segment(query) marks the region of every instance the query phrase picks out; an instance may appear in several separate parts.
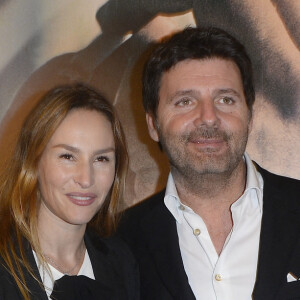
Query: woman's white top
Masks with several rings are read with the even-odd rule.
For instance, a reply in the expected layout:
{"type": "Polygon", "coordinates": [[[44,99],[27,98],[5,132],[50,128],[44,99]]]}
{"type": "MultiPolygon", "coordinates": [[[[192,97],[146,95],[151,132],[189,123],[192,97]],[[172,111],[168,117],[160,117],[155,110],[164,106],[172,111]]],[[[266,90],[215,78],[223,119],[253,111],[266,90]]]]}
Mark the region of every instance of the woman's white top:
{"type": "MultiPolygon", "coordinates": [[[[65,275],[55,268],[49,264],[48,265],[51,272],[51,276],[48,271],[42,267],[37,258],[36,254],[32,249],[34,257],[38,267],[41,278],[45,288],[45,290],[49,300],[51,300],[50,296],[52,292],[54,284],[54,281],[59,279],[65,275]]],[[[87,250],[85,252],[84,260],[79,271],[77,275],[84,275],[92,279],[95,279],[93,271],[92,266],[87,250]]]]}

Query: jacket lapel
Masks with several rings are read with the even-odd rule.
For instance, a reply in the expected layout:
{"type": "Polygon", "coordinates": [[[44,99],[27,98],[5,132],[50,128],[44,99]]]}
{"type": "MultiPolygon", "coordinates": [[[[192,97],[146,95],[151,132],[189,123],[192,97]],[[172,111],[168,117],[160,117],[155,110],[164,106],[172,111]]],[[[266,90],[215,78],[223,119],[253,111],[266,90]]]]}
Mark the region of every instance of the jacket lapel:
{"type": "Polygon", "coordinates": [[[174,218],[165,206],[163,200],[153,209],[151,213],[146,216],[142,226],[145,237],[153,237],[145,239],[162,281],[172,296],[176,299],[182,299],[189,300],[196,299],[189,285],[187,276],[185,272],[179,247],[176,223],[174,218]]]}
{"type": "Polygon", "coordinates": [[[94,275],[96,280],[104,284],[105,286],[110,287],[113,281],[111,280],[109,275],[112,273],[110,264],[108,256],[109,256],[109,250],[105,244],[101,239],[100,236],[90,230],[85,234],[84,238],[86,246],[91,262],[93,270],[94,275]]]}
{"type": "Polygon", "coordinates": [[[286,277],[289,272],[290,261],[293,256],[293,252],[297,248],[296,245],[299,241],[300,233],[300,211],[298,195],[297,196],[290,185],[290,181],[274,175],[264,170],[260,169],[258,170],[262,174],[264,181],[263,212],[257,273],[257,277],[255,287],[253,294],[253,299],[257,300],[270,299],[274,299],[278,293],[278,289],[287,281],[286,277]]]}
{"type": "MultiPolygon", "coordinates": [[[[24,268],[25,279],[27,283],[27,286],[30,291],[32,295],[32,299],[47,300],[48,300],[48,298],[45,290],[41,286],[24,268]]],[[[27,241],[23,244],[26,250],[26,254],[30,265],[34,274],[39,281],[42,282],[38,268],[35,260],[33,254],[32,249],[29,243],[27,241]]]]}

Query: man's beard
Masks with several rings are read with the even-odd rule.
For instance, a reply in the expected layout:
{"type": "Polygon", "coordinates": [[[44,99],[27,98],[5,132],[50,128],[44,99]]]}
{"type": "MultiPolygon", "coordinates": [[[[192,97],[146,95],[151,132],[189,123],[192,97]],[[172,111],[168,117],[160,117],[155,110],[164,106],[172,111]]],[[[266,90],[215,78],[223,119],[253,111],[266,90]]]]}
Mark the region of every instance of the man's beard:
{"type": "Polygon", "coordinates": [[[158,131],[159,137],[162,147],[169,159],[171,168],[175,172],[180,174],[184,178],[191,181],[204,179],[206,177],[208,178],[230,176],[237,167],[241,161],[246,147],[248,136],[248,129],[244,132],[240,132],[237,137],[233,132],[228,133],[224,131],[214,128],[198,128],[193,131],[180,136],[176,135],[163,135],[159,128],[158,131]],[[188,147],[189,144],[201,139],[210,140],[208,139],[220,140],[226,144],[226,151],[218,154],[218,149],[211,147],[203,147],[203,149],[192,151],[188,147]]]}

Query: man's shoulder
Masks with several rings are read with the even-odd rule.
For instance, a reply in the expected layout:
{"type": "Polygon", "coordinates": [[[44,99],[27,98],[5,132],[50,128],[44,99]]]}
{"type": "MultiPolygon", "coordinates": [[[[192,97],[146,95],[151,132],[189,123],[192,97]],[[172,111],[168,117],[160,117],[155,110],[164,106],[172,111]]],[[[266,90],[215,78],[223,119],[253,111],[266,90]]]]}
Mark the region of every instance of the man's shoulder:
{"type": "Polygon", "coordinates": [[[279,209],[285,209],[299,211],[300,209],[300,203],[299,199],[300,189],[300,180],[279,175],[270,172],[258,166],[257,169],[261,175],[263,179],[263,196],[264,208],[271,207],[279,209]]]}
{"type": "Polygon", "coordinates": [[[165,190],[164,190],[138,203],[133,206],[128,208],[123,212],[121,213],[121,217],[118,229],[119,232],[124,230],[128,231],[129,228],[135,229],[136,232],[138,227],[139,228],[141,224],[147,223],[147,220],[153,221],[153,216],[158,217],[159,213],[164,211],[166,208],[164,204],[164,200],[165,190]]]}
{"type": "Polygon", "coordinates": [[[124,216],[131,215],[129,216],[136,217],[140,216],[142,217],[152,212],[153,210],[158,208],[164,205],[164,200],[165,190],[151,196],[150,197],[145,199],[131,207],[127,208],[124,212],[124,216]]]}
{"type": "Polygon", "coordinates": [[[286,189],[288,190],[292,188],[298,190],[300,190],[300,180],[276,174],[273,173],[261,167],[256,163],[255,164],[258,171],[262,176],[264,181],[264,185],[266,186],[272,185],[273,188],[280,189],[286,189]]]}

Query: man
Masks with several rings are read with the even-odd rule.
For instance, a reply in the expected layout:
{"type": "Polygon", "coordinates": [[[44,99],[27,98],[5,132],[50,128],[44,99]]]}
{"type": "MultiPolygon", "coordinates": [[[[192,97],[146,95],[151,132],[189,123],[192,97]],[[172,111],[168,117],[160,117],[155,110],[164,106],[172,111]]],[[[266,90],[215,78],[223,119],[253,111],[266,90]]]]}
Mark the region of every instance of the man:
{"type": "Polygon", "coordinates": [[[160,44],[151,55],[145,67],[143,79],[143,98],[149,132],[153,140],[159,142],[168,157],[171,169],[166,190],[126,211],[118,232],[129,244],[139,263],[141,279],[141,299],[205,299],[239,300],[248,299],[300,299],[300,249],[300,181],[282,177],[269,173],[253,163],[245,152],[248,136],[252,123],[252,107],[255,99],[251,63],[242,44],[225,32],[216,28],[188,28],[160,44]]]}

